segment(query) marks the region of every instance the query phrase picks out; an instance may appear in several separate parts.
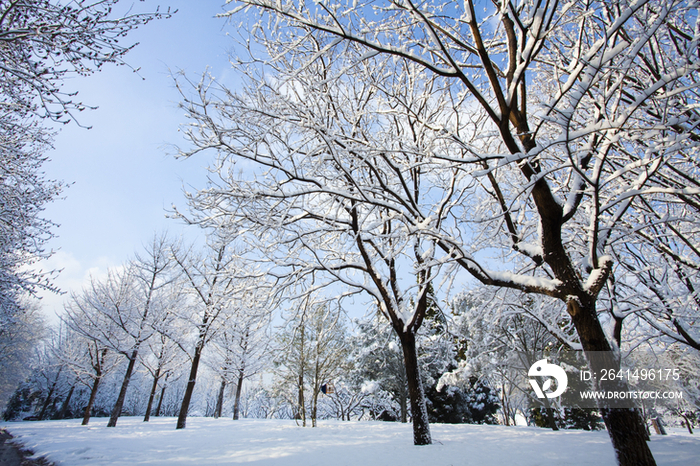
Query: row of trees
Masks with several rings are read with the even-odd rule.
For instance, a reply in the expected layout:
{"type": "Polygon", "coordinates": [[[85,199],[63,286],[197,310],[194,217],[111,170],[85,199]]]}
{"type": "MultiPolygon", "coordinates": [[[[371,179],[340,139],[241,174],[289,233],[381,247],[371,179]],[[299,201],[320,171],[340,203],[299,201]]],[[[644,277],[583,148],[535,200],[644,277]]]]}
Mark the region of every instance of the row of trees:
{"type": "MultiPolygon", "coordinates": [[[[39,375],[47,380],[43,386],[49,387],[37,417],[44,418],[50,402],[55,403],[54,386],[64,379],[73,387],[79,384],[89,388],[90,394],[84,409],[83,425],[88,423],[103,379],[112,372],[119,371],[122,377],[118,394],[111,409],[108,426],[115,426],[126,401],[130,381],[139,367],[150,375],[152,382],[148,395],[147,418],[160,387],[160,403],[164,400],[162,392],[178,369],[186,365],[190,371],[182,399],[178,428],[184,427],[201,360],[205,347],[214,348],[208,362],[219,375],[223,384],[235,380],[240,390],[243,380],[256,374],[260,367],[258,362],[267,342],[265,338],[270,316],[266,309],[269,293],[263,282],[238,277],[239,265],[233,243],[219,233],[211,237],[206,247],[207,254],[201,255],[178,246],[163,236],[157,237],[139,254],[119,269],[112,269],[103,279],[93,278],[89,286],[80,293],[73,294],[66,304],[61,327],[53,341],[44,348],[46,354],[39,367],[39,375]]],[[[69,394],[63,405],[67,410],[70,403],[69,394]]]]}
{"type": "MultiPolygon", "coordinates": [[[[354,330],[349,328],[346,314],[334,300],[304,299],[278,317],[274,332],[270,335],[270,313],[254,307],[225,309],[223,318],[210,327],[209,337],[200,354],[204,370],[196,378],[198,390],[190,392],[193,362],[200,344],[196,300],[181,291],[186,282],[177,279],[177,270],[164,270],[158,287],[142,286],[155,280],[144,280],[129,269],[143,270],[143,263],[152,264],[153,253],[138,257],[127,267],[98,281],[68,302],[64,322],[38,357],[36,373],[16,390],[4,418],[56,419],[82,416],[84,426],[94,414],[111,417],[107,426],[113,426],[121,413],[144,414],[144,422],[152,415],[175,415],[187,406],[187,411],[220,418],[226,410],[236,420],[239,416],[292,418],[315,427],[318,418],[401,420],[405,423],[411,415],[405,367],[397,336],[377,314],[359,322],[354,330]],[[150,304],[150,311],[144,319],[144,304],[150,304]]],[[[426,381],[430,419],[435,422],[494,422],[499,400],[484,383],[475,391],[458,387],[437,393],[437,379],[457,363],[454,340],[440,324],[429,333],[420,335],[419,365],[432,376],[426,381]]],[[[161,257],[164,243],[157,241],[153,244],[161,257]]]]}
{"type": "MultiPolygon", "coordinates": [[[[92,348],[103,357],[109,353],[128,361],[120,390],[107,426],[116,426],[136,364],[140,361],[152,375],[153,381],[148,404],[151,408],[161,378],[168,377],[179,357],[186,356],[189,370],[178,421],[178,428],[184,428],[205,347],[211,344],[215,346],[222,386],[236,377],[239,388],[245,378],[255,374],[257,369],[251,358],[261,351],[268,313],[264,311],[269,304],[264,283],[244,278],[237,279],[240,265],[233,242],[219,231],[208,239],[207,254],[202,256],[179,248],[162,237],[156,238],[143,255],[139,255],[120,271],[111,273],[104,281],[94,281],[91,288],[72,298],[66,308],[65,323],[68,328],[82,337],[84,343],[78,350],[78,355],[85,357],[85,347],[92,348]]],[[[98,389],[103,364],[95,365],[89,350],[94,392],[98,389]]],[[[88,422],[91,405],[87,406],[84,423],[88,422]]]]}
{"type": "MultiPolygon", "coordinates": [[[[405,367],[399,339],[378,312],[351,325],[336,301],[317,297],[300,301],[277,317],[273,330],[268,327],[270,314],[249,308],[234,311],[212,329],[212,337],[201,353],[203,365],[196,378],[196,388],[189,397],[188,413],[198,415],[297,419],[300,425],[316,426],[318,418],[369,419],[405,422],[412,417],[405,367]]],[[[597,429],[603,427],[597,410],[561,406],[555,399],[545,410],[531,391],[526,370],[541,354],[575,365],[575,354],[564,338],[558,339],[528,313],[535,309],[535,303],[506,302],[481,290],[458,297],[446,316],[433,306],[418,337],[419,360],[429,422],[514,424],[523,419],[541,427],[597,429]]],[[[136,364],[130,364],[134,348],[120,326],[102,325],[102,338],[87,338],[83,332],[92,326],[82,314],[81,331],[76,332],[74,300],[70,303],[66,321],[37,358],[37,370],[29,380],[19,386],[5,414],[6,419],[29,417],[37,419],[81,417],[86,425],[92,415],[112,417],[117,408],[121,414],[150,416],[179,415],[187,392],[198,332],[191,318],[196,315],[187,294],[176,293],[176,300],[152,297],[153,309],[167,303],[170,316],[154,310],[158,317],[144,326],[153,334],[140,345],[136,364]],[[124,397],[121,392],[126,373],[130,373],[129,389],[124,397]],[[116,351],[115,340],[127,345],[116,351]]],[[[683,367],[683,376],[672,386],[647,386],[643,389],[683,391],[683,399],[648,401],[643,406],[646,419],[663,414],[668,419],[683,419],[690,431],[699,411],[700,389],[697,383],[697,356],[673,346],[663,352],[667,367],[683,367]]],[[[652,367],[653,354],[638,350],[624,360],[627,367],[652,367]]],[[[141,312],[126,312],[128,299],[122,299],[120,321],[136,327],[142,323],[141,312]]],[[[93,295],[94,286],[79,296],[93,295]]],[[[184,286],[173,279],[173,290],[184,286]]],[[[576,384],[577,374],[572,373],[571,384],[576,384]]],[[[562,324],[563,335],[572,331],[562,324]]],[[[100,283],[114,281],[114,274],[100,283]]]]}

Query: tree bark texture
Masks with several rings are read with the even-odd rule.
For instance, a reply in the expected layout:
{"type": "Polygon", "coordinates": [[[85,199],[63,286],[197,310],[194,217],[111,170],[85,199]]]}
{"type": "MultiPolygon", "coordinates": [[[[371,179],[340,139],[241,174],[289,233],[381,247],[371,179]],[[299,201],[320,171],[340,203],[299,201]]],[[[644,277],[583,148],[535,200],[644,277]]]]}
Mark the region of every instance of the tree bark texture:
{"type": "Polygon", "coordinates": [[[189,377],[178,418],[176,429],[182,429],[186,427],[186,421],[193,392],[195,387],[198,368],[204,343],[202,338],[196,346],[194,358],[193,358],[189,377]]]}
{"type": "Polygon", "coordinates": [[[214,418],[217,419],[222,415],[224,395],[226,384],[226,379],[222,378],[217,398],[216,408],[215,409],[214,418]]]}
{"type": "Polygon", "coordinates": [[[411,407],[412,420],[415,445],[428,445],[432,444],[428,418],[425,400],[425,396],[419,369],[415,335],[409,331],[407,332],[400,332],[399,336],[402,346],[411,407]]]}
{"type": "Polygon", "coordinates": [[[244,379],[244,375],[243,371],[240,371],[238,379],[236,389],[233,411],[233,420],[238,420],[240,415],[240,402],[241,396],[242,386],[244,379]]]}
{"type": "Polygon", "coordinates": [[[146,412],[144,418],[144,422],[148,422],[150,420],[150,416],[156,391],[157,391],[158,382],[161,376],[160,373],[160,367],[158,367],[155,372],[153,381],[147,405],[146,412]]]}
{"type": "MultiPolygon", "coordinates": [[[[602,408],[601,413],[616,454],[619,466],[655,466],[656,462],[646,441],[641,418],[637,409],[611,408],[602,408]]],[[[594,304],[583,305],[579,301],[570,300],[567,307],[569,313],[575,326],[585,352],[608,352],[612,355],[612,350],[604,331],[597,317],[594,304]]],[[[590,369],[594,372],[600,373],[603,368],[615,368],[615,361],[602,361],[598,358],[588,358],[590,369]]],[[[621,380],[616,380],[608,382],[616,385],[612,389],[619,390],[628,390],[627,381],[621,380]]]]}
{"type": "MultiPolygon", "coordinates": [[[[154,415],[155,417],[159,417],[161,414],[163,400],[164,398],[164,394],[167,387],[165,384],[161,389],[161,391],[157,407],[156,406],[156,411],[154,415]]],[[[167,380],[167,375],[166,377],[166,382],[167,380]]]]}
{"type": "Polygon", "coordinates": [[[74,393],[75,385],[73,385],[70,389],[63,403],[60,414],[57,417],[57,419],[66,419],[68,416],[70,402],[73,394],[74,393]]]}
{"type": "Polygon", "coordinates": [[[127,391],[134,368],[139,349],[134,349],[129,358],[129,362],[123,381],[118,398],[112,411],[108,422],[107,427],[115,427],[120,416],[126,396],[127,391]]]}

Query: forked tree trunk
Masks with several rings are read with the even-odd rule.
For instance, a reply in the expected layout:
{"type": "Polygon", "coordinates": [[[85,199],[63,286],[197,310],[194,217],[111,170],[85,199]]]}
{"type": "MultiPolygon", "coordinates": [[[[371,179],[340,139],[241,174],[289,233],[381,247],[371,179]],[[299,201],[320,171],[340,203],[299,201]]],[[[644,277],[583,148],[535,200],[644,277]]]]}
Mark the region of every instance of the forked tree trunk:
{"type": "Polygon", "coordinates": [[[193,392],[195,387],[198,368],[204,344],[203,336],[200,336],[200,339],[195,348],[195,354],[192,363],[188,381],[182,403],[178,418],[176,429],[182,429],[186,427],[186,421],[193,392]]]}
{"type": "Polygon", "coordinates": [[[115,427],[118,419],[120,417],[123,406],[125,400],[128,387],[135,365],[136,360],[138,353],[138,348],[133,350],[129,358],[129,362],[123,381],[118,398],[112,411],[110,417],[107,427],[115,427]]]}
{"type": "Polygon", "coordinates": [[[411,331],[404,332],[400,329],[395,328],[399,336],[401,342],[403,353],[410,400],[414,439],[414,445],[428,445],[432,444],[428,418],[425,400],[425,396],[419,369],[415,336],[411,331]]]}
{"type": "Polygon", "coordinates": [[[149,396],[146,411],[144,418],[144,422],[149,422],[153,403],[157,389],[159,379],[160,379],[161,375],[160,374],[162,368],[158,367],[155,372],[151,390],[149,396]]]}
{"type": "MultiPolygon", "coordinates": [[[[541,242],[544,253],[543,260],[550,266],[554,276],[566,287],[560,290],[560,298],[566,300],[567,310],[571,317],[590,366],[591,361],[588,352],[611,352],[611,346],[597,316],[596,303],[597,296],[609,272],[602,274],[596,282],[584,287],[580,277],[566,249],[562,233],[563,226],[566,221],[562,206],[552,192],[545,176],[540,176],[541,168],[537,162],[521,164],[519,168],[527,180],[532,183],[531,198],[535,204],[540,217],[541,242]]],[[[655,461],[643,435],[637,410],[621,409],[602,409],[602,414],[620,466],[656,466],[655,461]]],[[[511,154],[515,154],[523,152],[514,139],[519,138],[526,152],[535,148],[537,144],[529,128],[526,113],[511,113],[512,127],[517,129],[518,135],[511,134],[511,125],[508,118],[504,118],[499,121],[499,131],[506,146],[511,154]]],[[[590,367],[593,372],[602,368],[590,367]]],[[[594,248],[601,246],[595,243],[594,248]]],[[[625,381],[621,385],[627,386],[625,381]]]]}

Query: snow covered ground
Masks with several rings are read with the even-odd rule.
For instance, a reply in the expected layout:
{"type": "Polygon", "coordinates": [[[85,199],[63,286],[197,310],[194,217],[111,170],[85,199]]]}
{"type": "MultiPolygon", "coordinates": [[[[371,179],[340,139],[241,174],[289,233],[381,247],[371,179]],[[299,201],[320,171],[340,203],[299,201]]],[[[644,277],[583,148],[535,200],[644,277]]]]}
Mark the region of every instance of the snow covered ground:
{"type": "MultiPolygon", "coordinates": [[[[531,465],[614,465],[614,455],[607,432],[564,431],[556,432],[541,428],[470,425],[431,425],[435,445],[419,447],[413,446],[411,425],[397,423],[321,421],[318,428],[300,428],[292,421],[189,418],[186,429],[175,431],[176,418],[157,418],[146,424],[139,418],[120,417],[117,428],[106,428],[107,419],[93,418],[89,427],[80,426],[80,420],[4,423],[0,425],[37,454],[61,465],[220,465],[229,464],[329,466],[356,465],[366,466],[531,465]]],[[[671,436],[652,436],[651,447],[659,466],[700,465],[700,434],[690,435],[685,431],[671,429],[671,436]]]]}

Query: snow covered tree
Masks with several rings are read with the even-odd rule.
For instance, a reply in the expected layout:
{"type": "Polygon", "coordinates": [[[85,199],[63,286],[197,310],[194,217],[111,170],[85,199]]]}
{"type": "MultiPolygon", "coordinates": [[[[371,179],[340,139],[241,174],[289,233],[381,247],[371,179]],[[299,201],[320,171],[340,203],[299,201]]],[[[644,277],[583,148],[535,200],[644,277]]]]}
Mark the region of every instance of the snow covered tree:
{"type": "Polygon", "coordinates": [[[225,227],[207,231],[207,242],[204,253],[199,255],[190,250],[173,249],[173,256],[184,276],[186,292],[190,297],[190,306],[182,317],[191,330],[193,339],[193,347],[188,353],[191,363],[185,391],[178,416],[177,429],[185,428],[187,416],[195,387],[197,375],[205,346],[224,328],[229,317],[235,315],[235,311],[244,305],[247,292],[255,293],[265,289],[261,282],[255,282],[259,275],[255,273],[253,268],[246,267],[235,241],[237,232],[225,227]]]}
{"type": "Polygon", "coordinates": [[[108,63],[123,65],[125,55],[133,46],[120,43],[132,30],[153,20],[170,16],[171,12],[132,13],[128,10],[124,16],[116,16],[119,0],[82,1],[69,3],[52,0],[18,0],[5,2],[0,5],[0,38],[3,44],[0,54],[0,92],[3,96],[3,112],[31,114],[61,122],[73,119],[71,111],[80,111],[86,108],[84,104],[74,101],[75,92],[61,90],[64,80],[75,75],[89,75],[108,63]]]}
{"type": "Polygon", "coordinates": [[[28,384],[33,392],[32,398],[36,401],[31,419],[42,420],[54,418],[59,412],[59,402],[67,396],[75,382],[75,376],[61,356],[62,348],[71,343],[68,339],[69,335],[64,328],[60,327],[52,330],[41,346],[37,349],[35,354],[36,366],[28,380],[28,384]]]}
{"type": "Polygon", "coordinates": [[[151,338],[170,312],[170,306],[178,301],[178,296],[170,291],[169,286],[173,284],[174,279],[172,266],[174,262],[169,251],[170,244],[165,236],[154,236],[152,242],[146,247],[143,255],[137,255],[131,266],[133,274],[130,278],[134,281],[135,307],[136,315],[119,314],[119,320],[121,328],[131,341],[131,346],[126,355],[129,361],[120,392],[110,418],[108,427],[116,426],[117,420],[121,413],[121,408],[124,402],[130,379],[142,345],[151,338]]]}
{"type": "Polygon", "coordinates": [[[354,345],[353,360],[362,386],[362,390],[370,396],[366,405],[370,411],[370,417],[374,419],[391,420],[407,422],[409,415],[408,402],[409,398],[405,367],[397,338],[393,330],[379,314],[368,319],[358,322],[354,345]]]}
{"type": "MultiPolygon", "coordinates": [[[[107,63],[124,64],[123,57],[133,46],[121,44],[130,31],[157,18],[170,17],[170,11],[120,15],[115,14],[118,0],[67,2],[51,0],[15,0],[0,2],[0,128],[0,334],[21,335],[25,330],[23,313],[31,314],[33,310],[24,308],[27,295],[33,296],[39,289],[58,291],[52,284],[55,273],[36,270],[36,262],[51,255],[45,248],[47,241],[53,237],[54,223],[40,216],[46,205],[57,197],[65,185],[45,178],[42,167],[51,148],[53,132],[42,125],[42,118],[64,123],[75,119],[74,113],[87,107],[75,99],[76,92],[62,90],[65,78],[78,75],[89,75],[107,63]]],[[[25,343],[35,340],[31,336],[25,343]]]]}
{"type": "MultiPolygon", "coordinates": [[[[560,312],[557,302],[540,295],[523,296],[511,290],[479,287],[457,297],[453,302],[452,318],[453,334],[462,340],[457,368],[443,375],[441,384],[452,385],[469,384],[474,376],[485,381],[500,392],[500,400],[504,423],[514,422],[517,414],[528,417],[534,402],[539,408],[540,402],[534,396],[526,377],[528,368],[543,355],[554,357],[561,351],[580,347],[570,320],[560,312]]],[[[553,407],[547,402],[542,417],[552,429],[558,430],[553,407]]]]}
{"type": "Polygon", "coordinates": [[[45,179],[40,168],[46,158],[42,155],[50,146],[50,139],[34,124],[25,122],[11,115],[11,111],[0,106],[0,336],[20,333],[27,330],[23,315],[33,315],[29,297],[33,297],[39,289],[56,290],[51,284],[52,274],[35,270],[36,261],[51,255],[45,248],[46,243],[52,236],[53,223],[41,217],[41,212],[61,191],[63,185],[45,179]]]}
{"type": "MultiPolygon", "coordinates": [[[[675,206],[668,206],[667,215],[677,215],[676,226],[669,226],[670,232],[663,232],[661,228],[651,227],[657,235],[651,237],[641,232],[630,238],[620,247],[623,253],[614,255],[619,265],[615,270],[606,291],[606,307],[615,323],[614,337],[619,341],[625,336],[633,347],[650,338],[661,338],[668,342],[676,342],[700,351],[699,312],[700,303],[696,289],[700,260],[692,232],[679,230],[692,230],[697,218],[697,212],[670,212],[675,206]],[[631,330],[623,333],[623,327],[631,330]]],[[[658,219],[659,211],[645,216],[647,224],[653,225],[658,219]]]]}
{"type": "MultiPolygon", "coordinates": [[[[450,322],[431,292],[431,304],[426,315],[426,320],[420,333],[421,350],[419,360],[425,376],[424,382],[426,393],[428,414],[432,422],[449,423],[496,423],[495,413],[499,410],[499,400],[495,390],[491,388],[491,379],[485,374],[471,374],[459,383],[450,385],[442,382],[442,376],[455,370],[460,362],[467,358],[470,344],[475,339],[467,337],[465,333],[459,330],[450,332],[450,322]]],[[[488,339],[485,339],[483,348],[487,351],[488,339]]],[[[483,322],[483,328],[489,327],[489,322],[483,322]]]]}
{"type": "Polygon", "coordinates": [[[428,400],[428,413],[432,422],[445,423],[452,423],[497,424],[496,413],[500,407],[498,395],[486,384],[476,377],[472,377],[467,385],[453,386],[443,386],[438,392],[436,384],[427,388],[426,393],[428,400]]]}
{"type": "Polygon", "coordinates": [[[323,394],[326,395],[329,402],[330,410],[334,414],[337,419],[350,421],[353,416],[360,417],[364,403],[367,398],[370,394],[366,391],[362,391],[362,386],[356,383],[356,380],[350,380],[346,373],[338,377],[333,383],[333,393],[327,392],[323,394]]]}
{"type": "Polygon", "coordinates": [[[67,321],[73,330],[84,335],[87,339],[96,341],[125,357],[128,362],[120,390],[108,423],[109,428],[116,426],[142,346],[154,335],[177,301],[177,295],[170,288],[174,281],[173,268],[174,262],[170,254],[170,244],[165,236],[155,236],[144,252],[120,270],[110,270],[107,278],[102,281],[93,279],[89,288],[79,295],[74,295],[66,308],[67,321]]]}
{"type": "Polygon", "coordinates": [[[215,417],[221,417],[224,401],[224,393],[227,385],[232,385],[234,393],[233,411],[232,416],[234,420],[238,420],[240,416],[240,405],[244,381],[256,375],[265,369],[269,361],[270,337],[268,333],[271,314],[268,310],[270,303],[268,291],[263,286],[259,293],[250,292],[245,295],[240,304],[227,319],[223,327],[214,338],[212,348],[209,365],[222,378],[216,405],[215,417]]]}
{"type": "Polygon", "coordinates": [[[344,310],[335,303],[326,303],[310,315],[308,322],[311,340],[309,355],[309,375],[311,390],[311,413],[312,427],[316,427],[318,415],[319,397],[324,387],[333,386],[333,381],[337,378],[346,370],[347,364],[348,344],[344,310]]]}
{"type": "MultiPolygon", "coordinates": [[[[426,72],[443,78],[443,89],[459,103],[468,101],[461,115],[482,113],[490,123],[481,127],[479,144],[464,143],[464,134],[473,132],[464,118],[440,127],[451,136],[453,149],[432,155],[461,168],[480,184],[481,202],[474,205],[454,225],[430,223],[430,214],[403,207],[398,211],[429,231],[444,255],[484,284],[551,296],[561,301],[572,320],[585,352],[610,352],[617,346],[605,332],[598,316],[597,299],[611,273],[619,244],[635,230],[656,238],[652,226],[671,233],[677,218],[663,215],[651,224],[641,223],[642,213],[669,204],[697,205],[698,189],[692,184],[698,142],[697,83],[698,61],[695,34],[698,20],[694,1],[647,0],[632,2],[496,2],[484,4],[431,1],[418,4],[410,0],[378,2],[360,6],[353,2],[245,0],[240,7],[252,5],[271,15],[270,27],[296,26],[298,30],[286,32],[298,39],[312,35],[330,54],[354,44],[366,51],[362,58],[380,55],[403,58],[421,66],[426,72]],[[515,267],[507,272],[489,269],[473,253],[481,248],[499,248],[515,267]],[[478,222],[478,236],[467,229],[473,219],[478,222]]],[[[633,412],[605,408],[603,416],[620,464],[655,464],[633,412]]],[[[619,357],[599,363],[591,360],[592,370],[618,366],[619,357]]],[[[319,53],[298,68],[319,59],[319,53]]],[[[269,37],[263,22],[259,30],[269,37]]]]}
{"type": "MultiPolygon", "coordinates": [[[[84,407],[82,425],[88,425],[99,388],[105,377],[116,367],[118,362],[117,353],[101,339],[96,336],[100,334],[94,331],[78,332],[73,329],[77,326],[69,319],[79,317],[81,314],[69,314],[63,318],[68,336],[58,350],[59,359],[74,373],[78,382],[87,387],[90,393],[87,403],[84,407]],[[94,335],[89,337],[86,335],[94,335]]],[[[110,323],[105,319],[95,324],[109,327],[110,323]]]]}
{"type": "Polygon", "coordinates": [[[20,312],[13,315],[11,321],[0,325],[0,371],[4,375],[0,380],[0,412],[4,409],[6,403],[13,392],[25,379],[29,374],[34,365],[33,361],[35,348],[45,334],[45,324],[40,312],[39,304],[35,301],[26,300],[20,304],[20,312]]]}
{"type": "MultiPolygon", "coordinates": [[[[415,443],[430,444],[430,438],[415,339],[428,305],[428,287],[437,278],[440,266],[432,260],[437,252],[432,238],[414,233],[423,227],[392,211],[396,204],[416,209],[438,196],[427,188],[431,162],[423,155],[442,142],[421,118],[439,118],[444,99],[432,106],[435,81],[422,79],[419,68],[409,62],[386,60],[349,69],[345,66],[357,57],[336,56],[300,69],[298,64],[319,53],[323,46],[311,40],[268,66],[279,75],[271,82],[251,69],[249,89],[238,96],[206,79],[194,86],[198,96],[190,98],[183,89],[184,105],[193,121],[186,134],[195,147],[180,154],[187,157],[210,148],[220,153],[209,186],[192,197],[205,213],[200,220],[226,218],[249,229],[273,276],[280,278],[280,287],[295,287],[305,278],[314,283],[313,290],[336,284],[348,289],[347,294],[368,293],[399,336],[408,379],[415,443]],[[246,180],[237,175],[235,165],[238,160],[251,162],[257,175],[246,180]],[[379,80],[373,70],[384,67],[392,70],[393,81],[379,80]],[[387,95],[396,95],[397,106],[387,103],[387,95]],[[328,80],[328,75],[343,74],[344,79],[328,80]],[[368,108],[382,108],[388,113],[368,112],[368,108]]],[[[442,175],[448,184],[443,192],[452,192],[459,170],[442,175]]],[[[435,222],[441,223],[446,206],[437,206],[435,222]]]]}
{"type": "Polygon", "coordinates": [[[323,385],[327,385],[340,375],[345,368],[348,349],[348,345],[343,311],[337,304],[324,300],[315,300],[310,296],[303,299],[298,308],[293,311],[284,328],[278,334],[276,357],[274,361],[276,368],[278,392],[289,392],[288,398],[294,408],[296,418],[302,421],[304,427],[307,423],[307,417],[311,419],[312,428],[317,426],[319,396],[323,385]]]}
{"type": "MultiPolygon", "coordinates": [[[[98,368],[102,366],[101,362],[105,348],[127,358],[129,362],[125,374],[120,406],[114,408],[121,408],[139,350],[133,335],[140,339],[141,326],[133,321],[137,312],[134,282],[129,270],[120,270],[109,270],[106,278],[101,281],[93,278],[89,287],[83,290],[81,294],[73,294],[65,309],[65,322],[74,331],[84,336],[87,341],[99,342],[95,347],[94,357],[98,368]]],[[[101,379],[98,373],[102,369],[96,369],[93,387],[96,395],[101,379]]],[[[88,414],[84,421],[90,420],[88,414]]],[[[139,341],[138,346],[143,342],[139,341]]]]}
{"type": "MultiPolygon", "coordinates": [[[[26,115],[16,115],[2,89],[7,83],[0,84],[0,92],[3,98],[0,104],[0,370],[4,375],[0,384],[0,409],[5,405],[7,398],[27,374],[20,366],[31,367],[22,356],[31,352],[42,336],[42,328],[38,317],[39,305],[35,303],[38,290],[58,291],[52,284],[55,273],[36,270],[36,262],[51,255],[45,248],[47,241],[53,237],[52,228],[56,225],[40,216],[46,205],[57,197],[63,187],[61,183],[46,180],[40,168],[45,160],[44,154],[51,146],[51,137],[36,122],[32,122],[26,115]]],[[[0,40],[3,45],[0,56],[5,52],[4,41],[0,40]]],[[[1,61],[0,76],[4,66],[1,61]]],[[[4,2],[0,7],[0,12],[5,6],[4,2]]]]}
{"type": "Polygon", "coordinates": [[[140,356],[141,364],[152,377],[152,383],[144,417],[144,422],[149,422],[159,385],[161,386],[161,391],[159,402],[162,402],[163,395],[165,387],[163,380],[168,378],[182,361],[183,353],[178,343],[167,335],[178,331],[172,328],[173,323],[166,320],[173,321],[172,316],[167,316],[164,322],[159,323],[161,330],[147,342],[148,350],[148,354],[140,356]]]}

